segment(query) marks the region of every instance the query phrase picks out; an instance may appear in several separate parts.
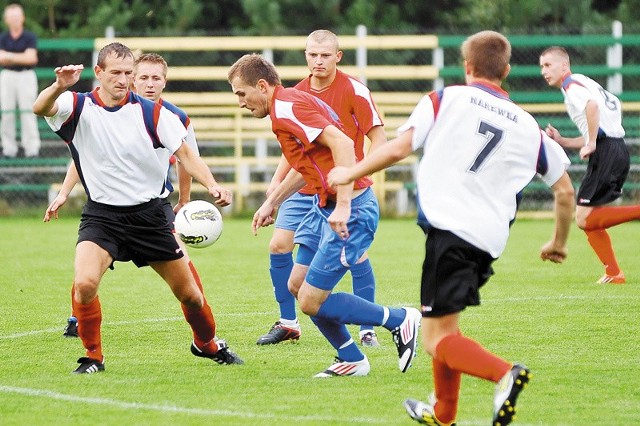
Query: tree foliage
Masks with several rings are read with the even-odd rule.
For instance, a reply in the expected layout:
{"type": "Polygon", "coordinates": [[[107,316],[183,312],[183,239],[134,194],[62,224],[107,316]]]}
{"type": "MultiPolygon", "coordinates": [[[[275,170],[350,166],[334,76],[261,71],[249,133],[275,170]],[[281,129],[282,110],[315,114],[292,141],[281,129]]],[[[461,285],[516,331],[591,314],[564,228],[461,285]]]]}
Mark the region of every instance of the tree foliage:
{"type": "Polygon", "coordinates": [[[31,0],[24,3],[28,27],[44,38],[95,37],[104,35],[106,26],[112,26],[118,35],[208,35],[231,34],[273,35],[284,34],[304,34],[319,28],[327,28],[342,33],[353,33],[356,25],[365,24],[371,33],[405,33],[434,32],[465,33],[482,29],[492,29],[509,32],[553,32],[559,29],[576,33],[587,31],[591,27],[608,25],[614,19],[622,21],[625,26],[636,26],[640,16],[640,0],[539,0],[535,1],[509,0],[237,0],[59,0],[31,0]]]}

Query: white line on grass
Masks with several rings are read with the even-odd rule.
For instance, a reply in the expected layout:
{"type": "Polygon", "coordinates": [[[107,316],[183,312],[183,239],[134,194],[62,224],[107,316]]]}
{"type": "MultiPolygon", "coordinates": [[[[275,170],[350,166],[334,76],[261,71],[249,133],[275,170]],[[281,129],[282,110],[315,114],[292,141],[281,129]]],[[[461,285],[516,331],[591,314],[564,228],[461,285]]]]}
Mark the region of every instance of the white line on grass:
{"type": "Polygon", "coordinates": [[[121,401],[107,398],[95,398],[64,394],[52,391],[28,388],[23,388],[10,386],[0,385],[0,392],[4,393],[17,394],[33,397],[41,397],[50,399],[83,403],[104,405],[124,409],[157,411],[167,413],[180,413],[192,415],[211,416],[209,415],[243,418],[279,420],[282,421],[317,421],[336,422],[341,424],[362,423],[387,423],[388,420],[377,418],[343,418],[327,416],[298,416],[278,415],[266,413],[260,413],[244,412],[228,410],[217,410],[194,408],[181,407],[170,405],[163,405],[121,401]]]}
{"type": "MultiPolygon", "coordinates": [[[[506,303],[522,301],[537,301],[560,300],[579,300],[590,299],[594,296],[588,295],[559,295],[550,296],[517,297],[494,299],[483,299],[482,304],[497,303],[506,303]]],[[[143,323],[148,323],[174,321],[183,321],[184,317],[170,317],[168,318],[155,318],[136,320],[117,321],[105,322],[104,325],[108,326],[127,325],[143,323]]],[[[57,327],[11,334],[9,335],[0,335],[0,340],[14,339],[41,334],[61,331],[61,327],[57,327]]],[[[216,313],[218,317],[269,315],[273,315],[275,312],[239,312],[235,313],[216,313]]],[[[599,299],[608,299],[612,300],[619,299],[630,299],[634,296],[629,294],[627,295],[609,295],[599,296],[599,299]]],[[[412,306],[414,302],[407,302],[399,304],[402,306],[412,306]]]]}
{"type": "MultiPolygon", "coordinates": [[[[184,321],[184,317],[171,317],[167,318],[154,318],[135,320],[114,321],[104,322],[103,325],[108,326],[130,325],[134,324],[179,321],[184,321]]],[[[62,326],[60,327],[29,331],[7,335],[0,335],[0,340],[7,339],[13,339],[35,335],[54,332],[61,332],[62,326]]],[[[241,313],[215,314],[219,317],[237,316],[258,315],[271,315],[275,312],[253,312],[249,313],[241,313]]]]}

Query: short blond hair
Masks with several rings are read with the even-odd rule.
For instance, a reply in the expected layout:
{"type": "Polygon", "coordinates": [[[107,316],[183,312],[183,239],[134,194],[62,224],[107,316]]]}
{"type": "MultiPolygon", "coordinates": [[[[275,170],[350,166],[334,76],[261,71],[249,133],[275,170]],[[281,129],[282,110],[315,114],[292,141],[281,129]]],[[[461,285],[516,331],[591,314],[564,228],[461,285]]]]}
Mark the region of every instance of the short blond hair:
{"type": "Polygon", "coordinates": [[[552,54],[557,56],[564,60],[566,60],[567,64],[570,64],[570,58],[569,54],[565,48],[560,46],[553,46],[546,48],[540,55],[541,57],[548,54],[552,54]]]}
{"type": "Polygon", "coordinates": [[[338,39],[337,35],[332,32],[328,30],[320,29],[321,30],[316,30],[309,34],[307,38],[307,45],[311,41],[318,43],[330,43],[334,45],[337,52],[339,50],[339,46],[338,39]]]}
{"type": "Polygon", "coordinates": [[[463,43],[461,47],[462,56],[472,68],[474,77],[485,78],[491,80],[502,80],[505,76],[508,69],[511,56],[511,45],[507,38],[503,35],[494,31],[481,31],[467,38],[463,43]]]}
{"type": "Polygon", "coordinates": [[[166,78],[168,70],[168,65],[165,59],[160,55],[156,53],[145,53],[138,56],[134,63],[134,72],[137,71],[138,65],[141,63],[147,63],[158,64],[162,65],[163,69],[163,76],[166,78]]]}

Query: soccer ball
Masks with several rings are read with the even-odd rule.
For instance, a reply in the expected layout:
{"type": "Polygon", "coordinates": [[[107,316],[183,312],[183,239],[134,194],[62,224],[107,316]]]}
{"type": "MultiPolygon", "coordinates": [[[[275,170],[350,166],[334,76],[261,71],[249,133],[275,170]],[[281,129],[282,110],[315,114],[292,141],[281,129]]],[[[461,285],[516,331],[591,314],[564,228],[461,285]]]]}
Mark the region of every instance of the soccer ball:
{"type": "Polygon", "coordinates": [[[175,223],[175,231],[179,237],[187,246],[197,248],[202,248],[210,246],[218,240],[223,230],[223,222],[221,214],[217,208],[212,204],[206,201],[200,200],[194,200],[184,205],[176,214],[175,223]]]}

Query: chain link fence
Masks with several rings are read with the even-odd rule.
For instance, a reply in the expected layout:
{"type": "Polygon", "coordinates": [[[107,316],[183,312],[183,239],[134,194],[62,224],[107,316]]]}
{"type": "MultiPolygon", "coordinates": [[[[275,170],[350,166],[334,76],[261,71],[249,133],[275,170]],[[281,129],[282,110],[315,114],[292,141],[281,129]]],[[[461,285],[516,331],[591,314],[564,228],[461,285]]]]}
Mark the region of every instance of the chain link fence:
{"type": "MultiPolygon", "coordinates": [[[[304,36],[278,38],[242,37],[242,43],[230,43],[234,38],[216,38],[213,43],[218,48],[198,47],[200,40],[181,38],[177,43],[154,45],[139,39],[129,39],[133,44],[125,43],[138,51],[156,51],[164,56],[170,67],[166,98],[186,110],[194,119],[202,156],[210,159],[214,173],[225,183],[235,183],[239,196],[245,198],[236,212],[252,210],[264,198],[260,186],[246,186],[247,182],[267,184],[274,167],[272,162],[261,163],[254,158],[273,158],[279,155],[277,143],[269,133],[269,126],[240,112],[226,80],[226,69],[246,52],[261,52],[273,61],[281,72],[285,86],[293,85],[307,75],[304,57],[304,36]],[[252,159],[244,170],[230,159],[239,157],[252,159]],[[233,132],[244,132],[234,137],[221,135],[233,132]],[[220,157],[231,160],[221,163],[220,157]]],[[[515,101],[534,114],[541,126],[551,123],[569,137],[579,134],[564,111],[561,92],[549,87],[539,74],[538,58],[541,51],[551,45],[562,45],[570,51],[573,71],[586,74],[620,97],[623,103],[627,139],[632,155],[632,166],[622,202],[638,201],[640,191],[640,34],[623,35],[615,25],[613,29],[604,27],[598,34],[582,35],[551,34],[509,36],[513,46],[511,73],[504,87],[515,101]]],[[[465,35],[432,36],[414,35],[385,48],[385,42],[395,36],[376,37],[366,36],[366,29],[360,29],[361,34],[342,37],[344,55],[340,66],[366,81],[385,119],[388,136],[393,137],[396,128],[407,117],[422,94],[447,85],[465,83],[459,49],[465,35]]],[[[70,158],[65,145],[48,127],[43,119],[39,119],[42,147],[39,158],[0,159],[0,215],[20,212],[25,208],[44,209],[62,181],[70,158]]],[[[96,51],[104,40],[40,40],[38,74],[41,90],[54,80],[53,67],[70,63],[85,64],[82,80],[72,89],[87,92],[93,88],[93,65],[96,51]]],[[[384,213],[392,215],[410,215],[415,213],[414,182],[417,155],[410,160],[391,169],[375,183],[383,188],[381,203],[384,213]]],[[[526,189],[521,209],[546,210],[551,209],[551,192],[535,179],[526,189]]],[[[573,181],[578,186],[586,167],[575,152],[569,152],[573,162],[570,172],[573,181]]]]}

